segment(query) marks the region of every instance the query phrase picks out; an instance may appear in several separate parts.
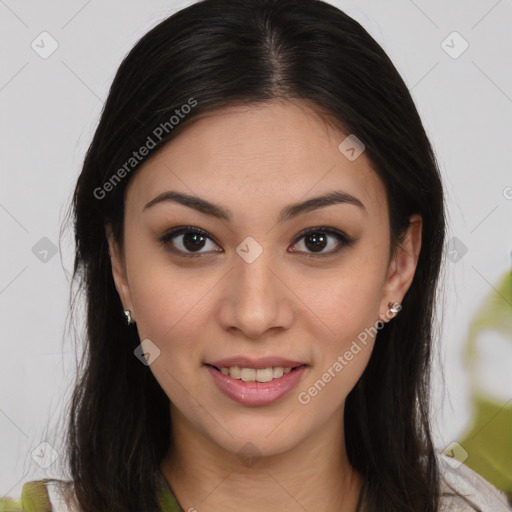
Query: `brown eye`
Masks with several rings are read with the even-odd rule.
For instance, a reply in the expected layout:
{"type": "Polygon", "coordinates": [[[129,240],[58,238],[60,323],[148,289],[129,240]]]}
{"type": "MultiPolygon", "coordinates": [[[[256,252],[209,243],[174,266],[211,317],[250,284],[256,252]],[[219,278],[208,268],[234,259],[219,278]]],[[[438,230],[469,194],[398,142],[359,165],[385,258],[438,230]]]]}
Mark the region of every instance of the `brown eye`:
{"type": "Polygon", "coordinates": [[[182,245],[188,250],[194,252],[203,248],[204,247],[206,238],[202,235],[192,232],[188,232],[183,234],[182,245]]]}
{"type": "Polygon", "coordinates": [[[326,255],[338,252],[343,247],[349,245],[354,241],[340,231],[332,228],[321,227],[310,229],[301,235],[297,240],[301,242],[294,243],[292,252],[303,252],[311,254],[326,255]],[[296,248],[301,246],[305,247],[305,250],[302,249],[296,250],[296,248]]]}
{"type": "Polygon", "coordinates": [[[202,249],[208,246],[208,241],[211,241],[213,246],[216,247],[216,245],[211,239],[206,232],[197,228],[189,226],[190,227],[182,227],[173,229],[162,236],[159,240],[166,249],[172,252],[185,256],[192,256],[201,255],[207,252],[221,252],[214,249],[214,248],[203,252],[202,249]]]}

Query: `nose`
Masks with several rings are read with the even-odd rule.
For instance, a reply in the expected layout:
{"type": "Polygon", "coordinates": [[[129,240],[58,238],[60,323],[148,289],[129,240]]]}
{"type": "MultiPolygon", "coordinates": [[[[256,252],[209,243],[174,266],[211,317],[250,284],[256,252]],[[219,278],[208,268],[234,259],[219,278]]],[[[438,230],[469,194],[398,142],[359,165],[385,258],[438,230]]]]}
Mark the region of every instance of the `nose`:
{"type": "Polygon", "coordinates": [[[272,331],[287,330],[293,321],[292,293],[286,280],[273,261],[270,254],[270,250],[263,250],[261,254],[251,262],[237,255],[234,259],[234,267],[226,277],[218,310],[219,322],[224,329],[253,340],[259,340],[266,336],[272,331]]]}

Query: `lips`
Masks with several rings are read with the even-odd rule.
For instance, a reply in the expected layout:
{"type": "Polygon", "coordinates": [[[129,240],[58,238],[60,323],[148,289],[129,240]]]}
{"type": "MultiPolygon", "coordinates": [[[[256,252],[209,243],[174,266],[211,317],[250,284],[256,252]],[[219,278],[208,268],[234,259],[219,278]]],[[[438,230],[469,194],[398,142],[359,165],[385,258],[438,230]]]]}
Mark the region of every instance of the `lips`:
{"type": "MultiPolygon", "coordinates": [[[[245,382],[224,374],[213,366],[209,364],[204,365],[216,386],[223,394],[235,402],[245,406],[266,406],[278,401],[286,395],[290,393],[309,372],[308,365],[300,365],[296,367],[288,373],[283,375],[268,382],[245,382]]],[[[288,364],[294,361],[281,359],[280,362],[288,364]]],[[[218,361],[225,364],[231,360],[218,361]]]]}
{"type": "Polygon", "coordinates": [[[300,361],[276,356],[270,356],[259,358],[252,358],[245,356],[235,356],[202,364],[207,369],[218,389],[226,396],[237,403],[247,406],[259,406],[268,405],[279,400],[290,392],[309,371],[309,365],[300,361]]]}

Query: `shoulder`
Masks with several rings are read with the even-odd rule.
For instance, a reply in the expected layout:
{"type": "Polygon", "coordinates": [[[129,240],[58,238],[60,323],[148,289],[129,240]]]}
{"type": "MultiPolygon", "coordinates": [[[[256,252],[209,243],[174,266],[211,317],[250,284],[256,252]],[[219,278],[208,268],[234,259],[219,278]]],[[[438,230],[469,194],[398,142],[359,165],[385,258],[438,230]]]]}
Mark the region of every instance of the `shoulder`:
{"type": "Polygon", "coordinates": [[[76,504],[72,502],[70,498],[72,491],[72,483],[68,481],[53,479],[38,480],[31,481],[24,484],[22,489],[21,502],[23,512],[78,512],[76,504]]]}
{"type": "Polygon", "coordinates": [[[444,454],[439,454],[439,467],[441,478],[441,490],[442,494],[440,512],[473,512],[480,509],[481,512],[510,512],[512,509],[504,493],[496,488],[482,477],[467,466],[444,454]],[[453,491],[454,490],[466,498],[466,499],[456,495],[453,491]]]}

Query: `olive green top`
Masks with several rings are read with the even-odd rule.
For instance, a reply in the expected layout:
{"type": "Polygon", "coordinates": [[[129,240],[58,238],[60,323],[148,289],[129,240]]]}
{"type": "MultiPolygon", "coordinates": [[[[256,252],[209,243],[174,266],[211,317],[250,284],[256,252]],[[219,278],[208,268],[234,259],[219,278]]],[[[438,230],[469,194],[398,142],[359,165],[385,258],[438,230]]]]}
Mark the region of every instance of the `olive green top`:
{"type": "MultiPolygon", "coordinates": [[[[54,512],[50,498],[50,493],[47,484],[51,479],[29,481],[24,484],[22,489],[21,500],[17,501],[7,498],[0,500],[0,512],[54,512]]],[[[167,481],[159,470],[157,473],[159,481],[159,488],[157,496],[161,512],[184,512],[178,503],[167,481]]]]}
{"type": "Polygon", "coordinates": [[[185,512],[178,503],[170,486],[167,480],[159,469],[158,474],[160,481],[160,491],[158,495],[158,499],[162,512],[185,512]]]}

